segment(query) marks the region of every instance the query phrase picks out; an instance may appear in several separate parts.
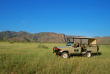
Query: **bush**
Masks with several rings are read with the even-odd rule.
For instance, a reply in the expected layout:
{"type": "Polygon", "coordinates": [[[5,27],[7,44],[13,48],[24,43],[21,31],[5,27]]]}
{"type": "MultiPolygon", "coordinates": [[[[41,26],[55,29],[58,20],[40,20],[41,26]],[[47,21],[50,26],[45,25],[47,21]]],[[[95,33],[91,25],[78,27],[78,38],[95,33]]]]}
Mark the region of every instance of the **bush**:
{"type": "Polygon", "coordinates": [[[48,49],[48,47],[44,45],[40,45],[42,44],[38,45],[38,48],[41,48],[48,49]]]}
{"type": "Polygon", "coordinates": [[[15,41],[9,41],[9,43],[15,43],[15,41]]]}

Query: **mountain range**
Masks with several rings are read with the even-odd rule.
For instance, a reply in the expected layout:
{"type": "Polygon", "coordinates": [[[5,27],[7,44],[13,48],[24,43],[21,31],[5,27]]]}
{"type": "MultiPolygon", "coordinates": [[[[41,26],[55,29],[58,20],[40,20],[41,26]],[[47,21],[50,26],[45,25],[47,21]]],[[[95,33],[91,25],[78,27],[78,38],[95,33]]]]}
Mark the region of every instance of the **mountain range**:
{"type": "MultiPolygon", "coordinates": [[[[18,32],[10,31],[2,31],[4,32],[0,32],[0,41],[14,41],[19,42],[17,41],[22,42],[61,42],[59,43],[65,42],[65,38],[70,37],[82,37],[80,36],[70,36],[63,34],[55,33],[51,32],[47,32],[35,33],[31,34],[33,33],[30,33],[22,31],[18,32]]],[[[110,37],[93,37],[97,39],[97,43],[100,44],[110,44],[110,37]]]]}

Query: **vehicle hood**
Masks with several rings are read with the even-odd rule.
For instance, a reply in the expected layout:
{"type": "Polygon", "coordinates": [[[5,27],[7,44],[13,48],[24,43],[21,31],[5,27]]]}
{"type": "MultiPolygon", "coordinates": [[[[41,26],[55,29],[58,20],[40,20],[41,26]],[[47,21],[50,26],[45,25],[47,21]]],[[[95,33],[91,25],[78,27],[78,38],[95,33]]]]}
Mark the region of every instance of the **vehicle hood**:
{"type": "Polygon", "coordinates": [[[68,47],[70,46],[64,46],[60,47],[58,47],[56,48],[63,49],[68,47]]]}

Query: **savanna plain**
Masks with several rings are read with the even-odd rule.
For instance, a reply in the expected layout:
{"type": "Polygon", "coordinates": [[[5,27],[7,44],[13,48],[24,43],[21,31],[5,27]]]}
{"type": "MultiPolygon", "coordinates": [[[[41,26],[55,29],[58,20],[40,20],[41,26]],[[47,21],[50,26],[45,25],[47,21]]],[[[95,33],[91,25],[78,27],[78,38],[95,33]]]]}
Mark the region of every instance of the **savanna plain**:
{"type": "Polygon", "coordinates": [[[100,51],[99,49],[100,55],[95,55],[90,58],[79,56],[74,56],[68,59],[64,59],[59,56],[57,56],[53,54],[53,49],[51,49],[55,46],[59,47],[60,46],[64,46],[67,44],[65,43],[41,43],[23,42],[0,42],[0,74],[110,74],[110,45],[99,45],[100,51]]]}

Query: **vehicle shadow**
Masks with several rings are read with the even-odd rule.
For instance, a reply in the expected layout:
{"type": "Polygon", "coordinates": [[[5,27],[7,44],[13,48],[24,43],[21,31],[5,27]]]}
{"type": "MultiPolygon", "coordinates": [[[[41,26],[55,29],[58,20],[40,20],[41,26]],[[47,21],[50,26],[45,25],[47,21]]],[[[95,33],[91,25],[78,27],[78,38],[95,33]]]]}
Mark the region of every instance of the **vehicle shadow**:
{"type": "Polygon", "coordinates": [[[71,53],[70,58],[73,57],[81,57],[83,55],[79,54],[72,54],[71,53]]]}
{"type": "Polygon", "coordinates": [[[93,56],[99,56],[103,54],[100,52],[93,54],[93,56]]]}
{"type": "MultiPolygon", "coordinates": [[[[69,57],[76,57],[74,56],[81,57],[86,57],[86,55],[77,54],[73,54],[69,57]]],[[[97,53],[91,55],[94,56],[99,56],[103,54],[100,52],[99,51],[97,55],[97,53]]]]}

